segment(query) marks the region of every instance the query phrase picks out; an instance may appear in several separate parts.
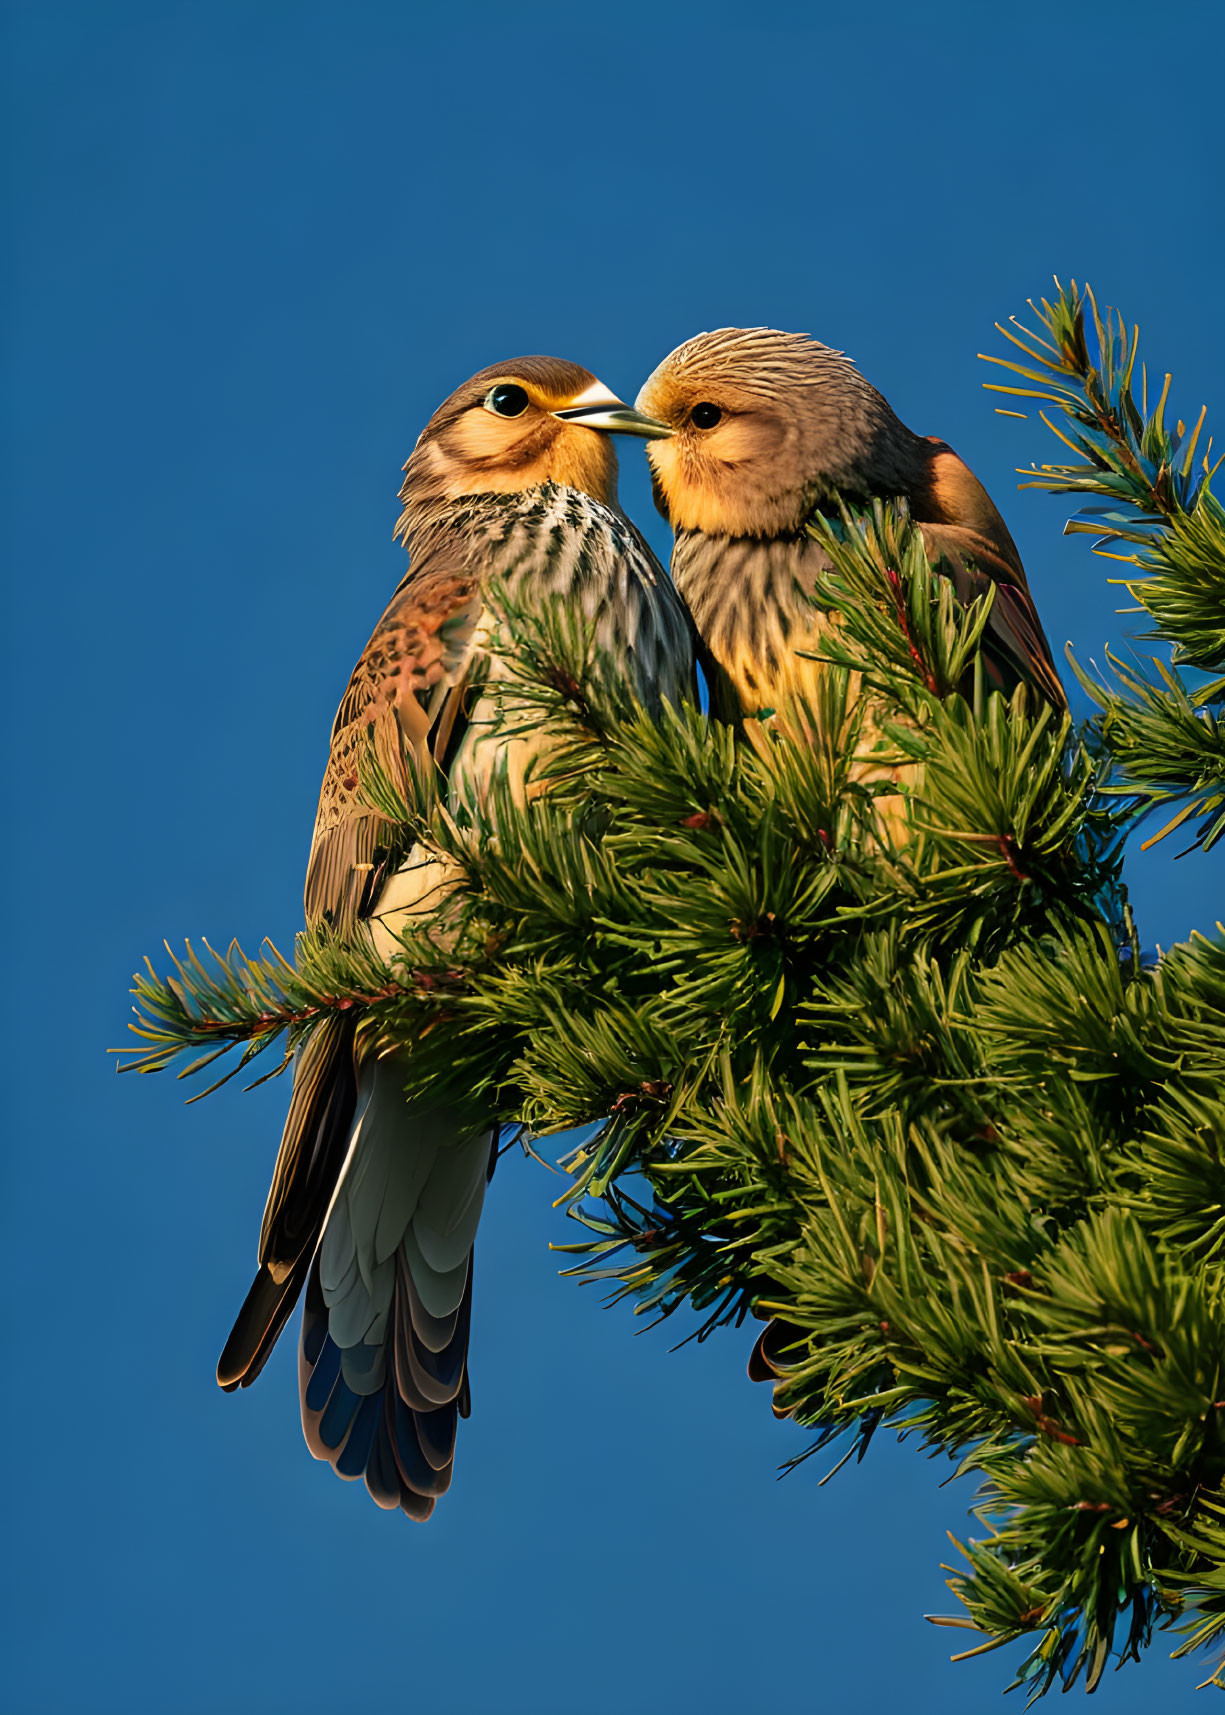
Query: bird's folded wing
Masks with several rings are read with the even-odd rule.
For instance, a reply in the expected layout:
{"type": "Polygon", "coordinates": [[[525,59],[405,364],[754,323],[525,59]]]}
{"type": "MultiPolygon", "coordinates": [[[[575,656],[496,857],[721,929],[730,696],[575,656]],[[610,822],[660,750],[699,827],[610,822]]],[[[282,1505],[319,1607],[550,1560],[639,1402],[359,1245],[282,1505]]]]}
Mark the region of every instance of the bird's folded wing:
{"type": "Polygon", "coordinates": [[[967,604],[994,586],[995,598],[983,637],[983,655],[989,674],[1001,689],[1009,689],[1018,679],[1032,686],[1058,710],[1066,706],[1066,697],[1015,545],[1001,515],[976,477],[945,443],[931,439],[926,493],[916,497],[915,514],[930,552],[947,560],[959,598],[967,604]]]}
{"type": "MultiPolygon", "coordinates": [[[[424,759],[440,748],[439,736],[455,726],[455,704],[461,699],[480,607],[480,585],[448,542],[437,540],[426,547],[396,591],[355,668],[335,720],[308,866],[305,899],[307,923],[330,921],[342,934],[370,908],[392,840],[392,824],[366,803],[361,789],[372,751],[394,776],[403,769],[406,746],[424,759]]],[[[294,1089],[261,1228],[258,1273],[223,1354],[218,1374],[223,1386],[247,1385],[259,1372],[299,1294],[342,1171],[358,1101],[353,1053],[353,1018],[348,1015],[324,1019],[300,1048],[294,1070],[294,1089]]]]}
{"type": "Polygon", "coordinates": [[[399,770],[405,744],[423,759],[433,751],[438,734],[451,730],[481,606],[479,580],[465,569],[456,549],[443,540],[429,545],[397,589],[354,670],[334,722],[329,757],[322,784],[305,885],[305,918],[311,926],[328,919],[342,932],[369,909],[391,828],[390,822],[365,802],[362,776],[372,745],[383,766],[399,770]]]}

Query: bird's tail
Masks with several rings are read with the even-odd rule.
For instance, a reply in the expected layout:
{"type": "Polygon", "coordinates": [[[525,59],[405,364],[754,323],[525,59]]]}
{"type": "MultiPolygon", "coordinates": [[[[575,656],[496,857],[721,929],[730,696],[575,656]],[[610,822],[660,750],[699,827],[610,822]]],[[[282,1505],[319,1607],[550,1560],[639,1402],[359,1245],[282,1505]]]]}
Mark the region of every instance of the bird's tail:
{"type": "Polygon", "coordinates": [[[424,1110],[406,1105],[394,1059],[367,1062],[358,1076],[356,1109],[339,1186],[326,1215],[322,1240],[309,1266],[299,1357],[301,1418],[309,1450],[347,1480],[362,1478],[376,1503],[424,1521],[450,1483],[458,1418],[470,1410],[467,1357],[472,1297],[472,1249],[495,1150],[495,1132],[488,1128],[463,1129],[452,1110],[424,1110]]]}

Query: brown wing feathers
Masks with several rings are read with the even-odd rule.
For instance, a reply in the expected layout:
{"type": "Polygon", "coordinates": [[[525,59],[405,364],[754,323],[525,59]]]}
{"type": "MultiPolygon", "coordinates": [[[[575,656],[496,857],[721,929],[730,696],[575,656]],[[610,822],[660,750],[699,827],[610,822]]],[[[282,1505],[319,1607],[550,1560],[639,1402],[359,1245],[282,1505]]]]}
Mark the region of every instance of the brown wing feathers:
{"type": "Polygon", "coordinates": [[[353,1065],[353,1023],[345,1017],[326,1018],[302,1046],[295,1069],[292,1096],[261,1230],[258,1271],[218,1362],[218,1383],[228,1391],[255,1381],[298,1299],[344,1159],[353,1114],[356,1088],[353,1065]]]}
{"type": "Polygon", "coordinates": [[[998,688],[1009,690],[1018,680],[1033,685],[1056,709],[1066,707],[1066,697],[1015,545],[1003,519],[980,482],[945,443],[930,437],[926,481],[913,496],[914,513],[929,546],[948,561],[959,598],[967,604],[994,584],[995,598],[982,645],[988,672],[998,688]]]}
{"type": "MultiPolygon", "coordinates": [[[[381,875],[391,824],[366,806],[360,797],[360,771],[371,739],[386,762],[402,757],[402,740],[421,752],[427,748],[432,722],[457,693],[451,688],[479,610],[479,581],[464,572],[446,542],[436,542],[398,587],[353,672],[335,720],[307,871],[305,906],[308,925],[330,920],[341,932],[370,909],[381,875]]],[[[260,1235],[260,1266],[218,1363],[218,1382],[228,1391],[256,1380],[301,1292],[344,1161],[356,1107],[353,1020],[338,1016],[324,1021],[306,1040],[295,1063],[293,1091],[260,1235]]]]}
{"type": "Polygon", "coordinates": [[[431,728],[454,696],[453,685],[480,609],[479,581],[464,571],[442,541],[399,586],[353,672],[334,723],[329,757],[321,789],[305,887],[305,912],[308,925],[329,917],[342,929],[368,908],[375,862],[389,824],[363,802],[360,791],[362,763],[372,739],[385,759],[399,757],[401,738],[414,750],[424,755],[431,728]]]}

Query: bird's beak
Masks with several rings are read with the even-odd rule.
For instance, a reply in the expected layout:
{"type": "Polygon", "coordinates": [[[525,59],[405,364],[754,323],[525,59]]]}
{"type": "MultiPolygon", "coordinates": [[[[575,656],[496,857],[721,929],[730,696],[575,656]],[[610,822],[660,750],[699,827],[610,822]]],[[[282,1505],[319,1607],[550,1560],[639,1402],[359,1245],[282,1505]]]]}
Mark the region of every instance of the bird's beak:
{"type": "Polygon", "coordinates": [[[608,433],[624,433],[647,439],[669,437],[674,432],[669,426],[640,412],[635,408],[627,405],[610,392],[601,391],[601,395],[553,412],[553,416],[561,421],[608,433]]]}

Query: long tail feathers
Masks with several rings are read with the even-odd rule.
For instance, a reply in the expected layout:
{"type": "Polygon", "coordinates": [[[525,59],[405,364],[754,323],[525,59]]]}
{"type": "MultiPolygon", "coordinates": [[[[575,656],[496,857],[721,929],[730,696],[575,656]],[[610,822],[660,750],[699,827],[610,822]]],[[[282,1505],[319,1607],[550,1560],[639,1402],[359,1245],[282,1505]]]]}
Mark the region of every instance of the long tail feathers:
{"type": "Polygon", "coordinates": [[[340,1019],[321,1027],[306,1043],[295,1071],[294,1090],[261,1233],[260,1265],[218,1364],[218,1382],[229,1391],[256,1379],[306,1285],[299,1358],[300,1412],[309,1449],[347,1481],[362,1478],[377,1504],[423,1521],[451,1482],[458,1418],[470,1412],[467,1354],[471,1320],[473,1243],[496,1153],[496,1132],[465,1130],[454,1113],[408,1108],[394,1060],[370,1060],[354,1073],[352,1026],[340,1019]]]}
{"type": "Polygon", "coordinates": [[[323,1237],[310,1269],[298,1360],[303,1430],[311,1452],[347,1479],[363,1478],[376,1503],[424,1520],[450,1483],[458,1419],[469,1412],[467,1357],[472,1302],[472,1252],[495,1142],[488,1130],[464,1130],[455,1113],[407,1108],[394,1061],[374,1061],[360,1069],[355,1122],[342,1183],[328,1212],[323,1237]]]}
{"type": "Polygon", "coordinates": [[[451,1482],[458,1418],[469,1414],[467,1352],[472,1300],[472,1271],[470,1258],[461,1302],[448,1320],[422,1315],[403,1252],[398,1255],[385,1346],[340,1348],[328,1333],[328,1309],[315,1262],[308,1282],[299,1353],[299,1383],[303,1429],[310,1451],[348,1481],[363,1478],[371,1496],[381,1508],[401,1508],[412,1520],[425,1521],[451,1482]],[[450,1335],[439,1349],[433,1349],[444,1321],[450,1321],[450,1335]],[[374,1391],[366,1391],[363,1382],[381,1377],[374,1391]],[[355,1356],[367,1366],[363,1374],[352,1361],[355,1356]]]}

